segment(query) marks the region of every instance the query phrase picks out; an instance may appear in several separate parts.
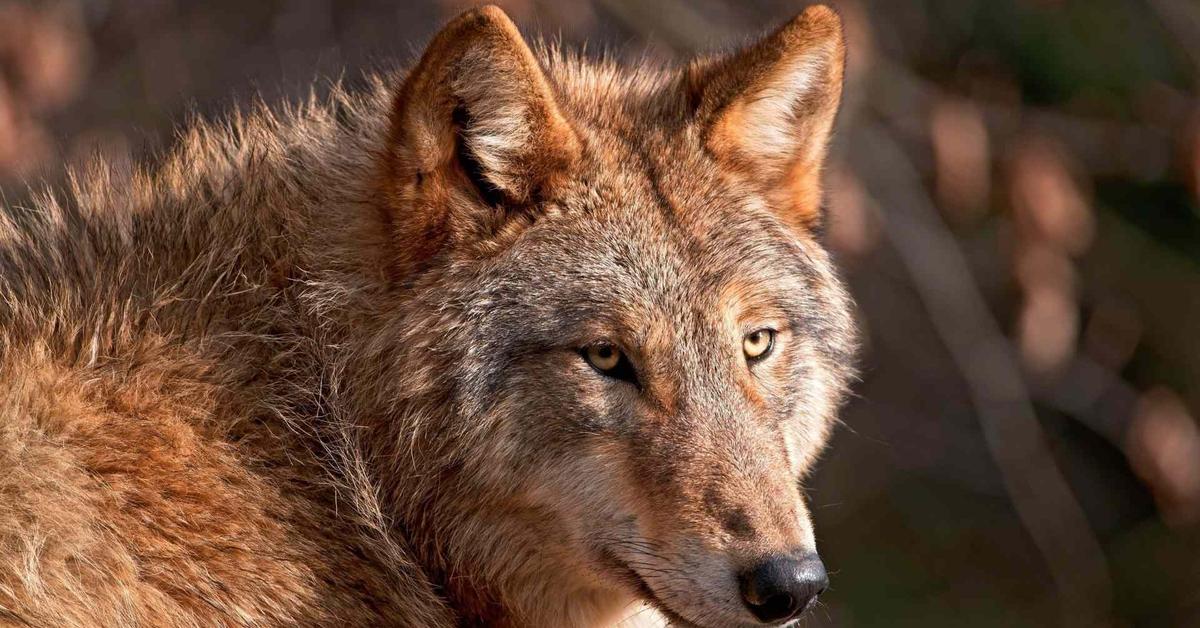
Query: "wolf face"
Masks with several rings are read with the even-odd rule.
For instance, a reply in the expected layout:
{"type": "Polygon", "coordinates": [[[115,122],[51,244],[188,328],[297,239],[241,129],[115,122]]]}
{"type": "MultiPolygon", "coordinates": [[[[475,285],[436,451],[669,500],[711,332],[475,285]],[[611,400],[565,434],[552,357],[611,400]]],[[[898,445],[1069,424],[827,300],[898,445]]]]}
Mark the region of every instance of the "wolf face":
{"type": "Polygon", "coordinates": [[[435,481],[391,487],[398,518],[416,539],[452,598],[484,619],[496,604],[521,621],[581,621],[613,613],[635,596],[646,599],[675,622],[705,626],[783,624],[801,615],[826,585],[800,483],[826,440],[850,373],[854,338],[849,302],[816,235],[821,222],[819,174],[840,96],[843,48],[839,19],[825,7],[814,7],[749,49],[675,69],[625,69],[530,49],[498,9],[478,9],[451,23],[432,43],[398,94],[379,186],[394,249],[388,271],[404,296],[381,338],[406,338],[392,373],[394,397],[432,401],[397,406],[379,442],[399,443],[385,454],[399,476],[413,448],[423,448],[442,459],[435,481]],[[445,404],[452,416],[430,421],[435,403],[445,404]]]}

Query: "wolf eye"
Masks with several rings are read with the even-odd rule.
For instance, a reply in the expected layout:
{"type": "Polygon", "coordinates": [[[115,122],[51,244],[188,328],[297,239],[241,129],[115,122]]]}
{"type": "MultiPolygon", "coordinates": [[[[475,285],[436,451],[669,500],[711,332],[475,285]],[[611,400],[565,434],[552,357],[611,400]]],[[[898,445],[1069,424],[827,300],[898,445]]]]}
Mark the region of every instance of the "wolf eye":
{"type": "Polygon", "coordinates": [[[766,357],[771,351],[774,344],[776,332],[771,329],[765,328],[750,332],[743,337],[743,352],[748,361],[755,361],[766,357]]]}
{"type": "Polygon", "coordinates": [[[607,376],[628,381],[637,384],[636,374],[625,355],[614,345],[601,342],[586,347],[581,351],[584,358],[594,369],[607,376]]]}
{"type": "Polygon", "coordinates": [[[620,351],[611,345],[602,343],[590,346],[585,351],[585,355],[588,362],[594,367],[603,372],[611,371],[617,367],[621,360],[622,355],[620,351]]]}

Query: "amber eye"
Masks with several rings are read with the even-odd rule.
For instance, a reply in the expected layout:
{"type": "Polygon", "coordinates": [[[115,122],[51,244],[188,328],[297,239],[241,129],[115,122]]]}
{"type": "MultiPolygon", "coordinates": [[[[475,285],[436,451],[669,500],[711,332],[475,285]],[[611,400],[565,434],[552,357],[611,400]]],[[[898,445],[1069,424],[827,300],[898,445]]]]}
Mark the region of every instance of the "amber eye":
{"type": "Polygon", "coordinates": [[[743,337],[743,349],[745,357],[751,361],[762,359],[768,355],[772,349],[774,344],[776,331],[765,328],[750,332],[743,337]]]}
{"type": "Polygon", "coordinates": [[[584,351],[585,358],[591,365],[602,372],[608,373],[614,371],[621,362],[622,355],[619,349],[607,343],[599,343],[588,347],[584,351]]]}
{"type": "Polygon", "coordinates": [[[579,351],[586,362],[600,373],[607,377],[628,382],[640,388],[640,383],[632,363],[620,349],[610,343],[600,342],[583,348],[579,351]]]}

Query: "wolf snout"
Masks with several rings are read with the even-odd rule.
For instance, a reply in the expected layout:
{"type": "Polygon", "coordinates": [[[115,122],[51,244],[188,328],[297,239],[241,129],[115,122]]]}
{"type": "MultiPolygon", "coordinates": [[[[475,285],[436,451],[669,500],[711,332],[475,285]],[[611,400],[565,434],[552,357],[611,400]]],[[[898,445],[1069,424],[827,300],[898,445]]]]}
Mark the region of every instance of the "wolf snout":
{"type": "Polygon", "coordinates": [[[761,623],[780,624],[795,618],[805,611],[828,586],[827,572],[818,556],[810,552],[771,556],[749,569],[741,573],[739,577],[742,599],[749,610],[761,623]]]}

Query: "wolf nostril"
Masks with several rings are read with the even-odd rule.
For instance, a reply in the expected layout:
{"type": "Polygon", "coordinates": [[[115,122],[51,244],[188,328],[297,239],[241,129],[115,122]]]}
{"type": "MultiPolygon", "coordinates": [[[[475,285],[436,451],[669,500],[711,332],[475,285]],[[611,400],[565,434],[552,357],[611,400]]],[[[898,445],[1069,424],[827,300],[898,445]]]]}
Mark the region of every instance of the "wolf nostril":
{"type": "Polygon", "coordinates": [[[813,554],[797,555],[777,555],[768,558],[740,576],[740,587],[743,600],[750,611],[760,621],[766,623],[777,623],[793,619],[807,609],[828,584],[827,575],[822,562],[813,554]]]}
{"type": "Polygon", "coordinates": [[[773,621],[791,618],[799,610],[797,600],[787,593],[778,593],[769,597],[761,604],[750,606],[752,612],[762,621],[773,621]]]}

